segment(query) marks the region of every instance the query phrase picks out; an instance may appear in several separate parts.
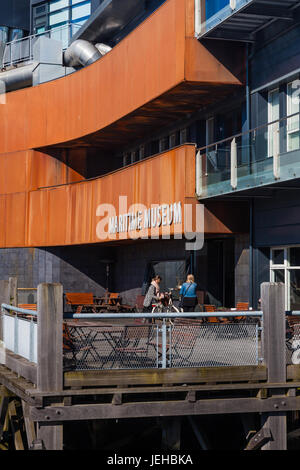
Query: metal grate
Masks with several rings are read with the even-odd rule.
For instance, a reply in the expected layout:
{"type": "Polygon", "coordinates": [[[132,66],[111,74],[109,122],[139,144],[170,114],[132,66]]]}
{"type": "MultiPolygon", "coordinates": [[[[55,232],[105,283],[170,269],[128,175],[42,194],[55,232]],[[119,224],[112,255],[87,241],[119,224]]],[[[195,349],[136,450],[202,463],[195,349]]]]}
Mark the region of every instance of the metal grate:
{"type": "Polygon", "coordinates": [[[109,369],[137,369],[158,368],[158,362],[159,353],[158,342],[158,329],[157,325],[152,325],[139,325],[96,327],[69,327],[65,325],[63,346],[64,350],[64,364],[65,368],[78,370],[109,369]]]}
{"type": "Polygon", "coordinates": [[[158,324],[144,324],[96,326],[70,326],[66,323],[64,327],[64,369],[75,370],[147,369],[152,368],[210,367],[254,365],[259,364],[261,354],[260,329],[258,323],[224,323],[184,324],[165,322],[158,324]]]}
{"type": "Polygon", "coordinates": [[[259,361],[259,329],[257,324],[235,323],[229,323],[225,324],[217,323],[197,325],[186,326],[184,325],[174,325],[170,330],[170,350],[169,354],[171,367],[210,367],[233,366],[258,365],[259,361]]]}

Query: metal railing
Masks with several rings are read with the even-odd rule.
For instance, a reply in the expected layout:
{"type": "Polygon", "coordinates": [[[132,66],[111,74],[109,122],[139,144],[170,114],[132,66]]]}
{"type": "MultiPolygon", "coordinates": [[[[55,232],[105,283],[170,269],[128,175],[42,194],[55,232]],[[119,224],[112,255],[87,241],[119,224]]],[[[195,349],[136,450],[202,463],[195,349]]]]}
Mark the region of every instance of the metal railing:
{"type": "Polygon", "coordinates": [[[62,49],[65,50],[69,45],[72,37],[82,26],[75,23],[68,23],[68,24],[48,30],[44,32],[9,42],[5,46],[2,63],[2,68],[19,64],[23,62],[30,62],[34,60],[33,48],[36,42],[40,37],[45,37],[54,39],[60,41],[62,44],[62,49]]]}
{"type": "Polygon", "coordinates": [[[196,159],[196,192],[198,197],[202,197],[220,194],[240,189],[248,189],[255,186],[273,183],[280,179],[289,178],[289,169],[291,165],[295,166],[299,159],[295,152],[300,149],[300,113],[295,113],[277,120],[263,125],[250,130],[213,143],[198,149],[196,159]],[[299,137],[298,141],[294,139],[295,135],[299,137]]]}
{"type": "Polygon", "coordinates": [[[258,365],[262,362],[261,342],[262,320],[263,313],[259,311],[231,312],[196,313],[120,314],[71,314],[66,316],[77,320],[77,322],[65,322],[64,331],[64,370],[102,370],[125,369],[215,367],[258,365]],[[226,322],[213,321],[212,316],[216,319],[230,317],[226,322]],[[243,317],[243,321],[235,321],[236,317],[243,317]],[[93,319],[93,323],[89,325],[86,319],[93,319]],[[97,325],[99,318],[106,323],[101,322],[97,325]],[[131,319],[131,323],[123,322],[131,319]],[[153,323],[145,323],[149,319],[153,323]]]}

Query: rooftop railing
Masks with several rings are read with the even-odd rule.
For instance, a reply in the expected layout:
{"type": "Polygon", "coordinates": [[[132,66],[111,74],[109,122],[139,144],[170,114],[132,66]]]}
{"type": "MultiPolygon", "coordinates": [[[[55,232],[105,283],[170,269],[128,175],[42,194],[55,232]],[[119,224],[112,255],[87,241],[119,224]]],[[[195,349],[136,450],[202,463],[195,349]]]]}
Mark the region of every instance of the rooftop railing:
{"type": "Polygon", "coordinates": [[[296,113],[251,130],[245,133],[241,133],[198,149],[196,160],[196,192],[199,198],[206,198],[273,184],[279,181],[285,181],[300,177],[300,162],[299,158],[300,140],[300,114],[296,113]]]}
{"type": "Polygon", "coordinates": [[[15,66],[23,62],[31,62],[34,58],[33,50],[36,42],[39,38],[44,37],[54,39],[61,42],[63,51],[69,46],[72,37],[82,26],[75,23],[70,23],[65,25],[48,30],[44,32],[13,41],[6,44],[2,64],[2,68],[10,66],[15,66]]]}

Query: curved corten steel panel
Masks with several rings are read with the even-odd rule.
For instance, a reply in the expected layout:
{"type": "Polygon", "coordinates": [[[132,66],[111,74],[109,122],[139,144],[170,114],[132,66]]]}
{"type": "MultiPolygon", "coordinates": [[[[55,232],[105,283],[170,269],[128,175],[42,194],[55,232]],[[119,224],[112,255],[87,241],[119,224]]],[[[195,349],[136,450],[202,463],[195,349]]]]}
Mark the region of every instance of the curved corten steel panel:
{"type": "MultiPolygon", "coordinates": [[[[187,80],[195,85],[195,96],[191,93],[185,100],[177,99],[177,106],[180,111],[181,101],[190,102],[195,106],[195,97],[201,98],[201,93],[208,95],[207,86],[225,86],[242,85],[236,73],[225,66],[210,52],[193,37],[193,0],[169,0],[114,48],[111,52],[95,63],[69,76],[34,87],[6,94],[6,104],[0,106],[0,153],[53,146],[79,140],[85,136],[93,135],[101,130],[105,129],[149,103],[153,103],[150,118],[156,107],[161,114],[171,112],[167,108],[170,102],[157,99],[181,86],[177,91],[183,95],[188,93],[185,86],[187,80]],[[198,87],[203,84],[203,91],[198,87]]],[[[138,124],[149,120],[149,112],[136,118],[138,124]]],[[[111,134],[107,134],[106,141],[111,138],[111,134]]]]}
{"type": "MultiPolygon", "coordinates": [[[[0,247],[20,247],[53,246],[119,242],[128,238],[126,234],[117,234],[109,239],[99,239],[99,222],[103,223],[106,213],[100,214],[99,208],[104,204],[112,204],[117,212],[109,215],[126,214],[132,204],[143,204],[144,209],[149,209],[153,205],[170,205],[181,203],[182,209],[182,222],[184,222],[184,203],[193,206],[193,217],[195,217],[195,207],[197,203],[194,192],[195,184],[195,145],[185,145],[145,160],[105,176],[92,180],[34,190],[29,190],[32,181],[30,170],[22,182],[23,191],[15,194],[0,194],[0,247]],[[119,196],[127,196],[127,210],[119,206],[119,196]]],[[[234,212],[224,211],[219,206],[219,216],[214,215],[215,211],[212,205],[212,210],[205,207],[205,233],[216,233],[231,234],[236,228],[236,218],[234,212]]],[[[169,226],[171,235],[184,232],[184,225],[172,223],[169,226]]],[[[157,235],[163,235],[161,226],[157,235]]]]}

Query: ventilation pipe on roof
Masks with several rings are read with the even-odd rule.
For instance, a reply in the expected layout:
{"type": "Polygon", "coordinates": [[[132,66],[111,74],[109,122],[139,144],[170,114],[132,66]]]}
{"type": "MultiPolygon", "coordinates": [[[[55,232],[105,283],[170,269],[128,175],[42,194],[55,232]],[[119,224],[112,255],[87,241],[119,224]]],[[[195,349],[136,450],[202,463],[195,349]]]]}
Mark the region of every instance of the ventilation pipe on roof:
{"type": "Polygon", "coordinates": [[[92,44],[85,40],[81,39],[74,41],[64,53],[64,65],[68,67],[87,66],[93,63],[97,60],[101,58],[103,54],[92,44]]]}
{"type": "Polygon", "coordinates": [[[104,55],[111,51],[112,49],[111,47],[103,43],[99,43],[95,44],[95,46],[101,54],[102,55],[104,55]]]}
{"type": "Polygon", "coordinates": [[[5,72],[0,73],[0,92],[1,94],[6,92],[13,91],[18,89],[32,86],[33,77],[33,73],[38,64],[39,63],[35,62],[31,64],[26,66],[16,68],[12,70],[5,72]]]}

